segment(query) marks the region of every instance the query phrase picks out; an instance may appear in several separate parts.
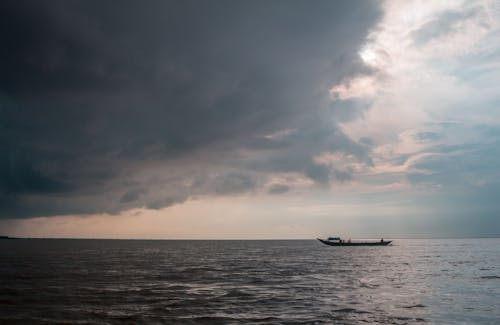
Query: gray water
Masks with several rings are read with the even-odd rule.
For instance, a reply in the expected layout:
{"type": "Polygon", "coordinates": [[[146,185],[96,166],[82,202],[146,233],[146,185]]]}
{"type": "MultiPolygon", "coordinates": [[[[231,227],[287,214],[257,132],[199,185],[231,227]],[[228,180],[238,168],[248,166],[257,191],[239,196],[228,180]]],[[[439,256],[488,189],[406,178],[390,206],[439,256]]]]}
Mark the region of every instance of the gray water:
{"type": "Polygon", "coordinates": [[[0,323],[35,324],[39,323],[104,324],[112,323],[221,324],[248,323],[275,324],[347,324],[370,323],[397,324],[432,323],[443,324],[500,324],[500,239],[396,240],[392,247],[329,247],[312,240],[308,241],[146,241],[124,240],[23,240],[0,240],[0,323]]]}

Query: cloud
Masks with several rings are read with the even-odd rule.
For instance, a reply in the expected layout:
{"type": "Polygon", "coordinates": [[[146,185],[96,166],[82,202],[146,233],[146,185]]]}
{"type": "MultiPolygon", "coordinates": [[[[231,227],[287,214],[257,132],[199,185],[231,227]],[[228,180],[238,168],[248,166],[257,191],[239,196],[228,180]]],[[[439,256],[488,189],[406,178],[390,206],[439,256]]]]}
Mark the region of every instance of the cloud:
{"type": "Polygon", "coordinates": [[[228,194],[237,194],[246,192],[252,189],[256,186],[255,182],[251,176],[243,174],[237,173],[229,173],[224,175],[215,177],[214,184],[214,193],[223,195],[228,194]]]}
{"type": "Polygon", "coordinates": [[[109,1],[58,1],[47,3],[32,1],[3,1],[0,12],[0,35],[3,41],[0,62],[0,216],[7,218],[96,213],[114,213],[135,207],[158,208],[178,203],[200,195],[227,195],[247,193],[261,189],[274,174],[288,172],[306,175],[320,184],[328,183],[328,170],[314,163],[313,157],[324,150],[347,152],[365,164],[370,162],[368,147],[348,138],[330,114],[329,87],[364,69],[357,54],[368,29],[378,20],[379,10],[374,3],[353,4],[349,2],[307,1],[261,3],[224,1],[205,3],[189,1],[125,1],[118,7],[109,1]]]}
{"type": "Polygon", "coordinates": [[[120,199],[120,202],[124,203],[137,201],[142,193],[143,191],[140,189],[132,189],[125,192],[120,199]]]}
{"type": "Polygon", "coordinates": [[[283,184],[272,184],[269,188],[268,192],[271,194],[282,194],[287,192],[290,190],[290,186],[283,184]]]}
{"type": "MultiPolygon", "coordinates": [[[[436,214],[450,216],[457,215],[458,224],[470,224],[473,218],[478,218],[478,224],[492,224],[493,215],[498,214],[498,205],[491,195],[500,183],[500,175],[497,167],[500,163],[498,132],[500,117],[498,113],[500,63],[499,49],[500,21],[498,2],[487,1],[457,1],[453,2],[439,1],[424,3],[417,1],[387,1],[383,3],[384,14],[377,26],[372,29],[366,43],[362,46],[360,57],[371,70],[355,75],[332,86],[331,92],[338,110],[358,102],[356,111],[341,121],[341,129],[352,141],[369,146],[374,168],[364,169],[357,174],[357,183],[369,191],[376,192],[393,184],[399,184],[404,187],[406,195],[417,201],[416,205],[426,206],[436,214]],[[433,199],[427,194],[433,192],[433,199]]],[[[391,192],[396,196],[402,189],[398,185],[391,192]]],[[[450,223],[453,218],[445,219],[450,223]]]]}

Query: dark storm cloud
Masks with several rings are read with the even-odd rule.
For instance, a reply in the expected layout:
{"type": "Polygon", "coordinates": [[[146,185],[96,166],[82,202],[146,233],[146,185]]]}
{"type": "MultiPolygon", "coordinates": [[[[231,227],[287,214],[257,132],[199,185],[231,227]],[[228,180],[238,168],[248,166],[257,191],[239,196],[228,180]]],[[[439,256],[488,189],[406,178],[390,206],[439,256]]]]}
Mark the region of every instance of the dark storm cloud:
{"type": "Polygon", "coordinates": [[[23,217],[74,213],[115,212],[134,207],[158,208],[183,201],[193,195],[243,193],[258,188],[264,173],[287,171],[301,172],[319,183],[327,182],[329,172],[314,164],[312,157],[323,151],[346,151],[369,163],[367,147],[350,140],[340,132],[328,106],[328,88],[359,69],[357,50],[379,14],[373,2],[356,3],[337,1],[146,1],[3,1],[0,5],[0,150],[0,217],[23,217]],[[298,130],[295,135],[280,142],[261,137],[286,129],[298,130]],[[235,150],[242,148],[254,152],[251,158],[239,157],[235,150]]]}
{"type": "Polygon", "coordinates": [[[254,188],[256,184],[254,180],[251,176],[243,174],[235,173],[231,173],[217,177],[214,183],[214,189],[215,193],[220,194],[234,194],[243,193],[248,191],[254,188]]]}

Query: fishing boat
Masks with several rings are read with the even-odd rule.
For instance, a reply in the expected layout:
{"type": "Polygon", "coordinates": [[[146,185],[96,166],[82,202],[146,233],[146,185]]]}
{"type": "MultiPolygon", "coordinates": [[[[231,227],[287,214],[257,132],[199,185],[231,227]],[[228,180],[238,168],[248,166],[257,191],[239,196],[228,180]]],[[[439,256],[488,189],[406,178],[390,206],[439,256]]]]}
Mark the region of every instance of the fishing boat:
{"type": "Polygon", "coordinates": [[[333,246],[385,246],[389,245],[392,241],[392,240],[387,241],[383,239],[379,241],[358,241],[344,240],[339,237],[328,237],[327,239],[323,239],[317,238],[320,242],[326,245],[333,246]]]}

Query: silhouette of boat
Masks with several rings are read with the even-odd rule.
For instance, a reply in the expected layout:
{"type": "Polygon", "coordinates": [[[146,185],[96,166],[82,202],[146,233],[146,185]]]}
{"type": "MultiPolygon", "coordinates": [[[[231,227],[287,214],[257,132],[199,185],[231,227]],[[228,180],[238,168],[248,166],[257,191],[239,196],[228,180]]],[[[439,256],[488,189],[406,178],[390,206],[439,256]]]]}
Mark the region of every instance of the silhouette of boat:
{"type": "Polygon", "coordinates": [[[389,245],[392,241],[393,240],[386,241],[382,239],[379,241],[359,241],[359,242],[348,240],[344,240],[339,237],[330,237],[326,239],[327,240],[323,239],[317,238],[320,242],[326,245],[333,246],[385,246],[389,245]]]}

